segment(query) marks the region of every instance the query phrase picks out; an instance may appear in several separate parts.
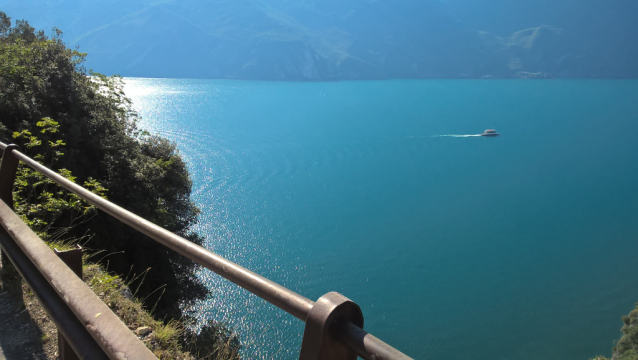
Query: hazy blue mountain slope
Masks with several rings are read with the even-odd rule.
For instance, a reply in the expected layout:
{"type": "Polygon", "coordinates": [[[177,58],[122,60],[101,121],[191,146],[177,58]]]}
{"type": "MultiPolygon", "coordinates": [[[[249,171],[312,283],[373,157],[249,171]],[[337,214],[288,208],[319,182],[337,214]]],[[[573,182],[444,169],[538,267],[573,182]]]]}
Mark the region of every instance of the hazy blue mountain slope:
{"type": "Polygon", "coordinates": [[[597,0],[538,0],[528,1],[490,0],[482,2],[469,0],[446,0],[446,4],[450,7],[460,21],[473,30],[490,32],[499,36],[506,37],[519,30],[546,25],[561,29],[560,34],[551,44],[538,43],[535,52],[546,57],[546,66],[550,67],[552,75],[562,77],[605,77],[618,78],[627,77],[634,78],[638,77],[638,70],[635,65],[638,61],[638,1],[628,0],[601,1],[597,0]]]}
{"type": "Polygon", "coordinates": [[[179,3],[161,4],[133,12],[134,16],[127,16],[114,20],[114,24],[82,36],[83,40],[90,45],[85,50],[92,54],[108,58],[111,71],[127,75],[146,76],[211,77],[284,80],[289,79],[319,80],[329,78],[356,78],[348,74],[350,67],[362,74],[371,66],[349,56],[346,49],[349,43],[348,35],[336,30],[321,32],[319,36],[292,18],[271,7],[248,1],[216,1],[211,4],[193,4],[179,3]],[[90,49],[92,44],[107,44],[104,48],[90,49]],[[111,43],[118,40],[119,44],[111,43]]]}
{"type": "Polygon", "coordinates": [[[638,77],[638,2],[631,0],[566,0],[562,1],[536,0],[521,2],[494,0],[479,2],[467,0],[351,0],[337,1],[289,0],[135,1],[85,2],[77,0],[53,2],[41,0],[7,0],[0,7],[14,18],[25,18],[37,27],[46,29],[56,26],[65,31],[65,40],[89,53],[88,66],[100,71],[128,76],[260,79],[283,80],[326,80],[441,77],[519,77],[537,73],[541,76],[558,77],[638,77]]]}

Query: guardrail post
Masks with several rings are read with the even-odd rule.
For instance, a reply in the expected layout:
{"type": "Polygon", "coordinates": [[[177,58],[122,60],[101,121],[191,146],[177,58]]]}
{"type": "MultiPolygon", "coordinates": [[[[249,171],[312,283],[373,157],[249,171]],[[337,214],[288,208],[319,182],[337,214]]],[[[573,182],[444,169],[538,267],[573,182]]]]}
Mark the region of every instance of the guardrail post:
{"type": "MultiPolygon", "coordinates": [[[[3,153],[2,160],[0,164],[0,198],[13,210],[13,199],[12,194],[13,186],[15,182],[17,169],[19,162],[11,153],[13,149],[18,149],[18,145],[12,144],[6,146],[3,153]]],[[[17,272],[13,265],[9,260],[8,256],[4,256],[0,251],[0,259],[3,271],[3,277],[11,281],[10,279],[17,276],[17,272]]]]}
{"type": "Polygon", "coordinates": [[[0,165],[0,197],[9,207],[13,209],[13,199],[12,194],[13,186],[15,182],[17,169],[19,162],[11,153],[14,149],[17,150],[18,146],[14,144],[8,144],[3,153],[2,161],[0,165]]]}
{"type": "Polygon", "coordinates": [[[335,321],[349,321],[358,327],[363,328],[363,313],[358,305],[342,295],[336,292],[330,292],[320,297],[310,311],[306,322],[299,359],[302,360],[356,360],[357,356],[353,350],[338,342],[330,335],[330,325],[335,321]]]}
{"type": "MultiPolygon", "coordinates": [[[[65,251],[59,251],[54,249],[55,254],[82,280],[82,249],[78,244],[76,249],[65,251]]],[[[58,352],[60,360],[79,360],[79,358],[61,332],[62,331],[58,331],[58,352]]]]}

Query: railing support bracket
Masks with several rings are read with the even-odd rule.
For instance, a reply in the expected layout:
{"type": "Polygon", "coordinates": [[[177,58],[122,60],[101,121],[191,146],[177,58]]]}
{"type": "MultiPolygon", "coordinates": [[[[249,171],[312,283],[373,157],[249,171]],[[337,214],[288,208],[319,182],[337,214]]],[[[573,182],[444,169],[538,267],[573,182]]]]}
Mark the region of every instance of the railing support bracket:
{"type": "MultiPolygon", "coordinates": [[[[13,210],[13,199],[12,192],[16,177],[19,160],[12,155],[12,151],[18,149],[18,146],[14,144],[10,144],[5,147],[0,165],[0,199],[6,203],[13,210]]],[[[8,260],[8,256],[0,251],[0,260],[2,264],[3,273],[2,275],[6,280],[10,282],[10,279],[19,276],[12,263],[8,260]]],[[[20,282],[14,282],[12,284],[20,288],[20,282]]]]}
{"type": "Polygon", "coordinates": [[[330,292],[319,298],[310,311],[306,322],[299,359],[302,360],[356,360],[357,356],[354,351],[334,339],[330,333],[330,327],[333,322],[338,321],[348,321],[363,329],[363,313],[358,305],[342,295],[336,292],[330,292]]]}

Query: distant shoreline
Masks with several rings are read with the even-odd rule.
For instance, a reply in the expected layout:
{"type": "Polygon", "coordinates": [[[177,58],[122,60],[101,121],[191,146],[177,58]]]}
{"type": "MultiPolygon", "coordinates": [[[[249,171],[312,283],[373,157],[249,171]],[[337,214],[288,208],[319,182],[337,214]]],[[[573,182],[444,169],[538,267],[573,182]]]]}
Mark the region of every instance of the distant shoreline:
{"type": "Polygon", "coordinates": [[[612,80],[621,81],[638,80],[638,78],[573,78],[559,77],[537,78],[493,77],[489,78],[478,77],[460,77],[454,78],[450,77],[422,78],[395,78],[373,79],[353,79],[331,80],[303,80],[259,79],[235,78],[208,78],[186,77],[153,77],[117,75],[125,79],[173,79],[202,80],[235,81],[270,82],[286,82],[309,83],[329,83],[352,82],[375,82],[401,80],[406,81],[431,80],[477,80],[488,81],[521,80],[533,80],[538,81],[545,80],[576,81],[608,81],[612,80]]]}

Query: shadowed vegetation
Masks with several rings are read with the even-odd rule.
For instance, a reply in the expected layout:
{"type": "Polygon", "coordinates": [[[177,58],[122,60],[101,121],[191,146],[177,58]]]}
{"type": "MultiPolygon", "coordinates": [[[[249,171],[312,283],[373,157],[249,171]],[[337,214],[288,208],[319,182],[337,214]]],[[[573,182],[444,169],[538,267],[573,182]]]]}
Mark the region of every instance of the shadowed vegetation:
{"type": "MultiPolygon", "coordinates": [[[[137,116],[123,92],[121,77],[109,77],[86,70],[83,66],[85,54],[66,47],[61,38],[62,32],[55,28],[51,36],[36,30],[25,21],[18,21],[12,26],[10,19],[0,11],[0,139],[5,143],[15,142],[21,151],[73,181],[150,221],[197,244],[204,240],[191,229],[196,222],[199,211],[190,198],[192,184],[187,169],[174,144],[163,138],[146,133],[137,128],[137,116]]],[[[133,303],[151,310],[167,323],[155,322],[155,340],[164,345],[190,338],[192,344],[184,343],[192,353],[211,357],[215,349],[205,352],[195,345],[200,336],[181,324],[190,323],[189,309],[196,302],[209,296],[209,291],[195,274],[196,264],[99,211],[76,196],[63,190],[40,174],[20,165],[14,193],[15,210],[27,224],[45,240],[80,239],[85,247],[99,250],[107,255],[100,260],[112,274],[104,274],[91,281],[91,286],[100,288],[99,292],[106,294],[119,289],[119,277],[134,274],[130,285],[142,301],[133,303]]],[[[228,343],[233,347],[231,357],[236,357],[240,342],[228,331],[211,322],[217,339],[207,338],[208,346],[217,342],[228,343]]],[[[169,353],[162,358],[174,358],[169,353]]]]}

